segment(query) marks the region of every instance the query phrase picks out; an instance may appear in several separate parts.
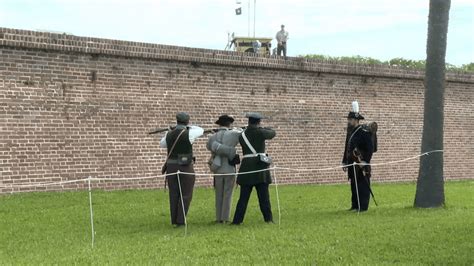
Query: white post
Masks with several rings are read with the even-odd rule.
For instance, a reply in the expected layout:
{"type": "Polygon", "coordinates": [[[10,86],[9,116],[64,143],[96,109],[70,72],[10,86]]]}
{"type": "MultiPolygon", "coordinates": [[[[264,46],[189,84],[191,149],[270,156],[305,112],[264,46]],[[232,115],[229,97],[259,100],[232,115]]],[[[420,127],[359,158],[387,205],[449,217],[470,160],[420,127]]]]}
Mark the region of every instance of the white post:
{"type": "Polygon", "coordinates": [[[277,201],[278,217],[278,225],[280,229],[281,223],[281,214],[280,203],[279,196],[278,185],[277,178],[275,174],[275,168],[273,171],[273,174],[275,182],[276,195],[277,201]]]}
{"type": "Polygon", "coordinates": [[[93,214],[92,200],[91,183],[91,178],[89,175],[88,179],[88,183],[89,199],[90,213],[91,231],[91,245],[93,249],[94,247],[95,233],[94,229],[93,214]]]}
{"type": "Polygon", "coordinates": [[[183,196],[182,191],[180,180],[180,171],[178,170],[176,174],[177,174],[177,178],[178,184],[180,195],[180,199],[182,207],[183,214],[185,226],[185,237],[187,234],[187,226],[188,228],[186,214],[185,209],[183,196]]]}
{"type": "Polygon", "coordinates": [[[356,168],[356,164],[354,161],[353,166],[353,167],[355,182],[356,191],[358,206],[358,215],[360,212],[360,201],[358,188],[357,179],[356,168]]]}
{"type": "MultiPolygon", "coordinates": [[[[238,171],[235,165],[234,167],[235,179],[232,190],[233,190],[237,188],[237,183],[238,171]]],[[[231,204],[230,213],[233,213],[232,205],[233,205],[232,203],[233,201],[233,197],[231,197],[231,204]]],[[[233,191],[232,192],[233,194],[233,191]]]]}

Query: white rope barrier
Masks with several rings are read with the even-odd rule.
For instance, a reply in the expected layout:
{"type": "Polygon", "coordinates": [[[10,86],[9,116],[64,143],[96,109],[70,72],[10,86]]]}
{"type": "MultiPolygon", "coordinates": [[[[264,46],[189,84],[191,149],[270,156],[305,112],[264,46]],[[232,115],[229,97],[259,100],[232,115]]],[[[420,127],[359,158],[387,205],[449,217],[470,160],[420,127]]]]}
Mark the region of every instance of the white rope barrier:
{"type": "MultiPolygon", "coordinates": [[[[418,155],[399,160],[381,163],[355,163],[355,165],[360,165],[367,166],[365,165],[376,166],[380,166],[387,165],[396,164],[416,159],[430,154],[435,153],[443,152],[443,150],[434,150],[432,151],[426,152],[418,155]]],[[[285,170],[297,172],[308,172],[325,171],[336,170],[338,169],[351,167],[354,164],[350,164],[346,165],[342,165],[333,167],[321,168],[305,168],[307,169],[302,168],[298,168],[278,167],[274,167],[277,169],[281,170],[285,170]]]]}
{"type": "Polygon", "coordinates": [[[20,188],[35,187],[50,186],[54,186],[67,184],[83,182],[89,180],[86,178],[82,179],[79,179],[63,181],[56,182],[38,183],[32,183],[15,185],[5,186],[0,186],[0,188],[20,188]]]}
{"type": "Polygon", "coordinates": [[[443,150],[434,150],[432,151],[426,152],[419,155],[407,158],[401,160],[388,162],[384,163],[368,164],[364,164],[362,165],[378,166],[394,164],[396,164],[412,160],[421,157],[432,154],[433,153],[442,153],[445,151],[443,150]]]}
{"type": "MultiPolygon", "coordinates": [[[[297,172],[307,172],[328,171],[351,167],[352,163],[348,165],[342,165],[333,167],[317,168],[298,168],[282,167],[276,166],[264,169],[237,173],[241,175],[263,172],[266,171],[279,170],[283,170],[297,172]]],[[[13,184],[6,186],[0,186],[0,188],[7,189],[34,187],[51,186],[68,184],[82,182],[86,181],[90,178],[80,179],[63,181],[55,182],[33,183],[14,185],[13,184]]],[[[165,177],[174,175],[177,173],[167,173],[162,175],[146,177],[122,178],[107,178],[109,177],[97,178],[91,177],[90,180],[93,181],[117,181],[144,180],[148,180],[160,178],[165,178],[165,177]]],[[[416,159],[423,156],[429,155],[433,153],[442,153],[444,150],[435,150],[427,152],[418,155],[398,160],[381,163],[372,163],[368,164],[356,163],[356,165],[361,165],[380,166],[387,165],[396,164],[416,159]]],[[[197,176],[226,176],[235,175],[235,173],[222,174],[202,173],[194,173],[180,172],[183,174],[189,174],[197,176]]]]}
{"type": "MultiPolygon", "coordinates": [[[[269,167],[271,168],[267,168],[258,170],[243,172],[239,172],[236,174],[241,175],[256,173],[268,171],[279,169],[276,167],[269,167]]],[[[196,176],[207,176],[212,175],[209,173],[192,173],[182,172],[180,173],[187,174],[192,174],[196,176]]],[[[226,173],[222,174],[212,174],[214,176],[226,176],[235,175],[235,173],[226,173]]]]}
{"type": "MultiPolygon", "coordinates": [[[[164,178],[170,176],[176,175],[178,173],[176,172],[172,173],[168,173],[160,175],[147,177],[143,177],[127,178],[106,178],[108,177],[100,178],[92,178],[92,180],[97,181],[114,181],[133,180],[147,180],[151,179],[164,178]]],[[[181,172],[182,173],[188,174],[189,173],[181,172]]],[[[200,174],[203,175],[205,174],[200,174]]],[[[208,173],[207,175],[209,175],[208,173]]]]}

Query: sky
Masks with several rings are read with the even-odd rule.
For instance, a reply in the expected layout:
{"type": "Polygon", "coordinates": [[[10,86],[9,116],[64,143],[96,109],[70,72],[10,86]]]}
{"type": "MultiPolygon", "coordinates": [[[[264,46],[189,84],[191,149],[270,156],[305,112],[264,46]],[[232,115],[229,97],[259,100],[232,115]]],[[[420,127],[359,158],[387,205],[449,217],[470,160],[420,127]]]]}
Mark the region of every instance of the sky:
{"type": "MultiPolygon", "coordinates": [[[[274,37],[281,24],[285,24],[290,38],[288,42],[288,55],[321,54],[333,56],[347,56],[360,55],[385,60],[397,57],[417,60],[426,58],[426,47],[429,0],[250,0],[251,10],[248,10],[248,0],[240,0],[240,4],[235,0],[58,0],[0,0],[0,27],[70,33],[75,35],[203,48],[216,49],[224,49],[227,43],[229,33],[233,33],[237,36],[248,36],[248,14],[251,14],[251,36],[253,36],[253,17],[255,4],[255,25],[257,37],[274,37]],[[235,8],[242,6],[242,16],[235,15],[235,8]]],[[[451,0],[451,4],[446,61],[458,65],[474,62],[474,0],[451,0]]]]}

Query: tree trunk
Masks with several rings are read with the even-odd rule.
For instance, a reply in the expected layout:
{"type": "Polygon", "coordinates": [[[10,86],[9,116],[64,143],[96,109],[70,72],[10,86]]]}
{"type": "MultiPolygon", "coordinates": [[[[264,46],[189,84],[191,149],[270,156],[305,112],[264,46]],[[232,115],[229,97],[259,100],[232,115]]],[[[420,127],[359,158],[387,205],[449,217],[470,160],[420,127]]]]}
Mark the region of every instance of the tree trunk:
{"type": "MultiPolygon", "coordinates": [[[[423,153],[434,150],[443,150],[444,99],[445,81],[445,58],[447,42],[447,36],[450,4],[450,0],[430,0],[428,27],[427,54],[425,78],[424,113],[423,133],[421,149],[423,153]]],[[[424,156],[420,158],[420,166],[414,205],[417,207],[427,208],[444,206],[445,199],[444,194],[443,153],[437,152],[424,156]]]]}

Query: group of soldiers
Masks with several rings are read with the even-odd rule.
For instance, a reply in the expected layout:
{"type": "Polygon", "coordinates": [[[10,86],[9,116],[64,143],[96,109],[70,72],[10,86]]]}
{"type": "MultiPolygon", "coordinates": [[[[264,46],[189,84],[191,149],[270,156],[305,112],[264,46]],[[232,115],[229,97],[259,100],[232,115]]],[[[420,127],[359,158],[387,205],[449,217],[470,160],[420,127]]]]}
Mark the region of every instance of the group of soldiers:
{"type": "MultiPolygon", "coordinates": [[[[273,218],[270,201],[269,186],[272,182],[272,177],[268,169],[272,162],[265,149],[266,141],[273,139],[276,135],[275,130],[262,126],[263,115],[254,112],[247,113],[248,125],[244,128],[233,128],[234,117],[222,115],[215,122],[218,126],[209,137],[207,147],[211,154],[208,164],[214,176],[216,223],[230,223],[234,225],[239,225],[243,222],[251,192],[255,186],[264,222],[273,223],[273,218]],[[240,194],[233,219],[230,219],[231,213],[232,195],[236,183],[240,186],[240,194]],[[238,153],[236,147],[239,143],[242,149],[242,159],[238,153]],[[240,164],[238,171],[235,167],[240,164]]],[[[167,149],[167,157],[162,170],[168,184],[171,222],[176,227],[186,225],[186,216],[192,199],[195,180],[194,167],[193,144],[196,139],[204,135],[205,131],[200,127],[190,125],[190,117],[187,113],[181,112],[176,115],[177,125],[167,131],[160,142],[160,146],[167,149]]],[[[372,133],[358,122],[365,118],[359,113],[357,108],[348,114],[348,128],[343,159],[344,169],[347,173],[351,184],[352,200],[351,210],[364,211],[368,209],[371,192],[370,187],[370,161],[375,148],[372,133]]]]}

